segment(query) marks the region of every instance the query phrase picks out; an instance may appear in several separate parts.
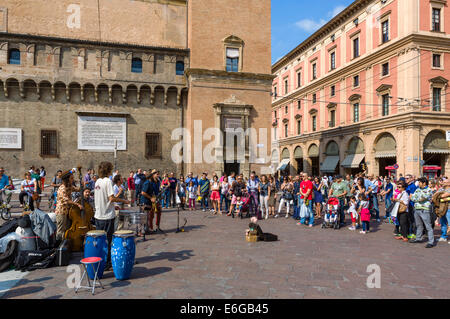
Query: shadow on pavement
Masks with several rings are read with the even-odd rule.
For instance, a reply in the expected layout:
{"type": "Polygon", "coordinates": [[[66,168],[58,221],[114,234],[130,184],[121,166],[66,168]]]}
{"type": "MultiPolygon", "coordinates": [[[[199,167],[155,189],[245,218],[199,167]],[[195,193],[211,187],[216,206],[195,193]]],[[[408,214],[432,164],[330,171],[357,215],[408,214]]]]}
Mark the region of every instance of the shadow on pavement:
{"type": "MultiPolygon", "coordinates": [[[[188,225],[184,227],[184,232],[188,232],[192,230],[200,229],[205,227],[205,225],[188,225]]],[[[164,230],[165,233],[175,233],[177,229],[178,228],[174,228],[172,229],[164,230]]],[[[184,221],[182,223],[180,220],[180,228],[181,228],[184,221]]]]}
{"type": "Polygon", "coordinates": [[[3,299],[13,298],[31,294],[34,294],[40,291],[44,290],[44,287],[36,286],[31,286],[29,287],[28,287],[13,289],[7,292],[2,298],[3,299]]]}
{"type": "MultiPolygon", "coordinates": [[[[159,275],[170,271],[173,269],[170,267],[158,267],[147,269],[149,268],[139,267],[134,267],[132,271],[130,279],[133,280],[133,279],[137,279],[159,275]]],[[[113,283],[110,285],[114,287],[113,283]]]]}
{"type": "Polygon", "coordinates": [[[137,264],[141,264],[154,261],[167,259],[169,261],[176,261],[174,262],[182,261],[188,259],[193,256],[195,256],[196,255],[192,254],[193,250],[181,250],[183,251],[175,252],[161,252],[151,256],[147,256],[136,258],[136,262],[137,264]]]}

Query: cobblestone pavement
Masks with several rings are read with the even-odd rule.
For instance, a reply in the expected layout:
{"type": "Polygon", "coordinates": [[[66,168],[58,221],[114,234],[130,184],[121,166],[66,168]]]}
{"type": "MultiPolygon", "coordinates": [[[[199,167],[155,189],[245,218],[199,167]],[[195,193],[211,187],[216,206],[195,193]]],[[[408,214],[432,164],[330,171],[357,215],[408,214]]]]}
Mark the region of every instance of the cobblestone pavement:
{"type": "MultiPolygon", "coordinates": [[[[184,233],[175,233],[177,223],[175,210],[164,210],[160,227],[167,233],[151,235],[147,241],[137,243],[136,264],[129,280],[117,281],[111,271],[105,272],[102,282],[106,289],[97,288],[94,297],[86,289],[76,293],[65,284],[69,274],[66,267],[58,267],[30,272],[1,298],[41,298],[45,299],[74,298],[267,298],[450,298],[450,276],[444,276],[450,263],[450,244],[441,242],[431,249],[425,249],[425,244],[414,244],[404,243],[393,239],[393,225],[372,221],[372,232],[365,235],[344,228],[340,230],[321,229],[317,222],[315,227],[298,226],[293,219],[280,218],[259,221],[263,230],[278,235],[280,240],[272,243],[266,242],[249,243],[245,241],[245,232],[249,221],[224,216],[214,216],[209,212],[181,212],[181,221],[185,216],[188,220],[184,233]],[[381,267],[381,288],[368,288],[366,284],[368,276],[367,266],[375,263],[381,267]]],[[[80,255],[73,255],[72,264],[79,264],[80,255]]]]}

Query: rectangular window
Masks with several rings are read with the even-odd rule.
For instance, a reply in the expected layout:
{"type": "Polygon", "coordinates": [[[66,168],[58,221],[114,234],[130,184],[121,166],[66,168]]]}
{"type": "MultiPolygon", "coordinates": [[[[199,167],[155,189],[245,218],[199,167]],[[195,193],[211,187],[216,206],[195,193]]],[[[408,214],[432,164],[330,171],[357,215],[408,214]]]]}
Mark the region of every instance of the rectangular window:
{"type": "Polygon", "coordinates": [[[336,113],[335,115],[336,111],[335,110],[331,110],[333,111],[330,111],[330,119],[329,126],[331,127],[335,127],[335,117],[336,113]]]}
{"type": "Polygon", "coordinates": [[[317,102],[317,97],[315,92],[312,96],[312,102],[313,104],[317,102]]]}
{"type": "Polygon", "coordinates": [[[287,139],[288,135],[288,124],[285,124],[285,136],[287,139]]]}
{"type": "Polygon", "coordinates": [[[359,38],[355,38],[353,41],[353,58],[355,58],[359,57],[359,38]]]}
{"type": "Polygon", "coordinates": [[[288,114],[288,106],[285,106],[285,114],[288,114]]]}
{"type": "Polygon", "coordinates": [[[312,76],[313,78],[312,77],[313,80],[317,79],[317,65],[318,64],[314,63],[312,65],[312,76]]]}
{"type": "Polygon", "coordinates": [[[432,31],[437,31],[439,32],[441,28],[440,26],[441,24],[440,19],[441,21],[441,10],[438,8],[433,8],[432,11],[432,31]]]}
{"type": "Polygon", "coordinates": [[[57,141],[57,131],[55,130],[42,130],[41,133],[41,156],[57,156],[58,154],[57,141]]]}
{"type": "Polygon", "coordinates": [[[330,55],[330,69],[333,70],[336,68],[336,57],[335,52],[332,52],[330,55]]]}
{"type": "Polygon", "coordinates": [[[297,87],[300,87],[301,85],[301,72],[298,72],[297,75],[297,87]]]}
{"type": "Polygon", "coordinates": [[[237,48],[227,48],[226,51],[227,58],[226,63],[226,71],[229,72],[238,72],[239,70],[239,49],[237,48]]]}
{"type": "Polygon", "coordinates": [[[439,54],[433,54],[433,67],[438,68],[442,67],[441,66],[441,55],[439,54]]]}
{"type": "Polygon", "coordinates": [[[316,118],[316,116],[312,116],[312,130],[315,131],[316,131],[317,127],[316,118]]]}
{"type": "Polygon", "coordinates": [[[389,64],[388,62],[383,64],[382,65],[382,76],[386,76],[389,75],[389,64]]]}
{"type": "Polygon", "coordinates": [[[276,122],[277,119],[277,111],[274,111],[274,118],[276,122]]]}
{"type": "Polygon", "coordinates": [[[354,76],[353,80],[354,84],[353,82],[353,87],[358,87],[359,85],[359,75],[355,75],[357,76],[354,76]]]}
{"type": "Polygon", "coordinates": [[[382,116],[386,116],[389,115],[389,96],[390,95],[386,94],[382,96],[382,116]]]}
{"type": "Polygon", "coordinates": [[[331,96],[334,97],[335,95],[335,86],[333,86],[335,85],[331,86],[331,96]]]}
{"type": "Polygon", "coordinates": [[[158,157],[158,158],[162,157],[161,142],[161,135],[158,133],[146,133],[146,148],[145,153],[147,158],[158,157]]]}
{"type": "Polygon", "coordinates": [[[301,120],[297,120],[297,135],[301,135],[301,120]]]}
{"type": "Polygon", "coordinates": [[[298,100],[297,103],[297,108],[300,109],[301,109],[301,100],[298,100]]]}
{"type": "Polygon", "coordinates": [[[288,79],[285,79],[284,82],[284,94],[287,95],[288,93],[288,79]]]}
{"type": "Polygon", "coordinates": [[[277,88],[278,87],[274,86],[274,97],[276,100],[277,96],[277,88]]]}
{"type": "Polygon", "coordinates": [[[389,40],[389,20],[387,20],[382,23],[382,43],[388,42],[389,40]]]}
{"type": "Polygon", "coordinates": [[[441,88],[433,88],[433,111],[441,111],[441,88]]]}
{"type": "Polygon", "coordinates": [[[360,122],[359,121],[359,103],[355,103],[353,106],[353,113],[354,123],[360,122]]]}

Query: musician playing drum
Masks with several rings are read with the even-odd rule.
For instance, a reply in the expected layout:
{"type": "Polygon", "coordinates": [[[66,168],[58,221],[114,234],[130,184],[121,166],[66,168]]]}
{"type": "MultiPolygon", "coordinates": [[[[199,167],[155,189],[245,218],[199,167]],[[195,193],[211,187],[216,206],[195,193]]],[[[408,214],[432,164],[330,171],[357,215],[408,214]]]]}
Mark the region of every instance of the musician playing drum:
{"type": "Polygon", "coordinates": [[[154,233],[153,226],[153,218],[156,213],[156,226],[158,231],[161,231],[160,227],[161,211],[161,205],[158,199],[160,194],[160,190],[161,184],[159,178],[159,172],[153,170],[149,175],[148,173],[147,179],[144,184],[142,189],[141,204],[145,205],[144,209],[147,213],[148,223],[149,229],[151,233],[154,233]]]}
{"type": "Polygon", "coordinates": [[[107,234],[108,246],[108,260],[106,269],[110,268],[111,264],[111,257],[110,253],[113,234],[115,230],[114,228],[116,215],[115,212],[114,202],[129,204],[128,200],[118,198],[114,196],[113,183],[109,177],[112,173],[113,169],[112,163],[108,162],[101,162],[98,169],[99,177],[95,184],[94,198],[95,200],[95,225],[97,230],[104,230],[107,234]]]}
{"type": "Polygon", "coordinates": [[[69,170],[62,173],[61,177],[62,183],[58,189],[57,196],[56,210],[55,208],[57,229],[56,238],[58,240],[63,240],[65,233],[70,227],[71,222],[68,215],[70,209],[72,205],[75,205],[82,209],[82,205],[78,203],[72,201],[72,193],[80,190],[73,186],[74,182],[74,177],[72,171],[69,170]]]}

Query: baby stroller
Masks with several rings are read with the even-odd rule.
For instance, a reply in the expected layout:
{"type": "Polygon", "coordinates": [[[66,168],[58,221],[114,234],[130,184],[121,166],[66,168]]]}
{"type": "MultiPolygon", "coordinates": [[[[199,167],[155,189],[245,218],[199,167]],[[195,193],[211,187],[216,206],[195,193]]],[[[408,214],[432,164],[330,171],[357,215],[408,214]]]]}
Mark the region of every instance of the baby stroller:
{"type": "Polygon", "coordinates": [[[339,219],[339,201],[337,198],[331,197],[328,201],[326,207],[326,211],[322,225],[322,228],[331,228],[338,229],[340,228],[339,219]]]}
{"type": "MultiPolygon", "coordinates": [[[[238,218],[239,216],[242,220],[244,217],[244,213],[246,213],[245,218],[251,217],[250,216],[250,209],[249,211],[250,205],[251,196],[247,193],[243,193],[241,197],[241,199],[242,203],[243,203],[239,213],[238,214],[238,218]]],[[[233,213],[233,218],[234,216],[234,211],[233,213]]],[[[234,208],[237,209],[237,207],[234,208]]]]}

